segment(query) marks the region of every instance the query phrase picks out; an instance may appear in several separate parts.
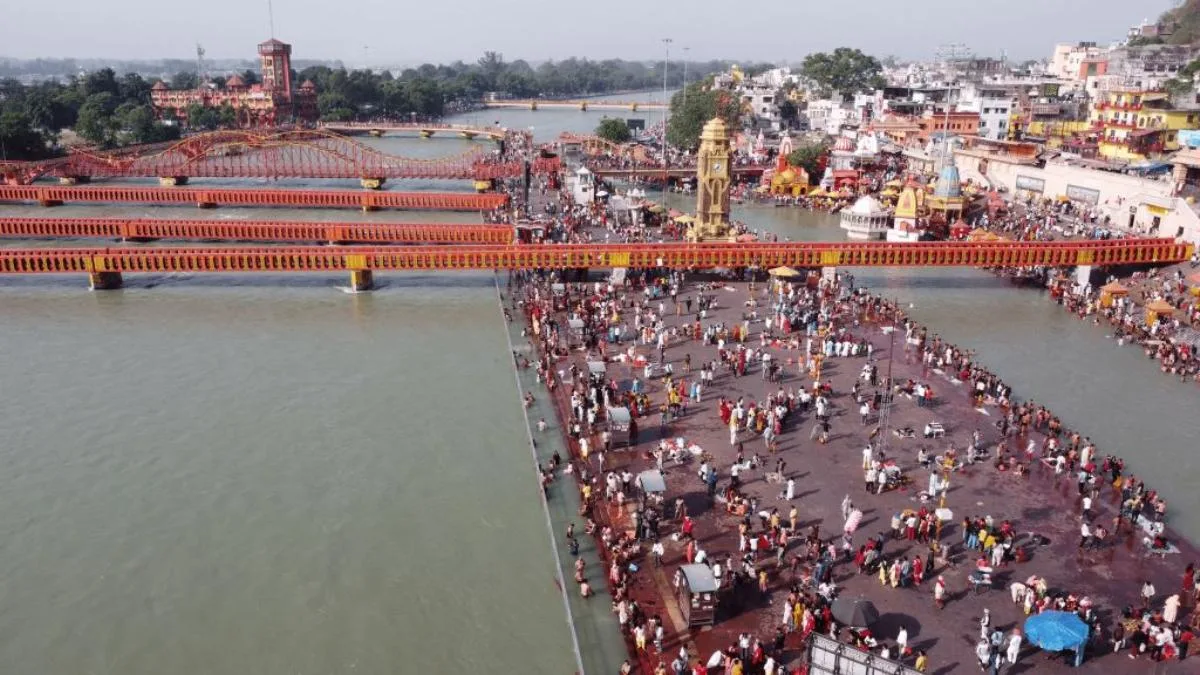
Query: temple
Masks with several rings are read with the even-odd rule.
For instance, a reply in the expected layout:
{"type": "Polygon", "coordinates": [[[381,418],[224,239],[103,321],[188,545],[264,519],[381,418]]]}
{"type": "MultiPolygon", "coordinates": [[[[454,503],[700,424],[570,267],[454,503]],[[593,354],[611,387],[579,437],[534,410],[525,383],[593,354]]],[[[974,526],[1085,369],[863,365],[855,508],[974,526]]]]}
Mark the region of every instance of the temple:
{"type": "Polygon", "coordinates": [[[207,108],[220,108],[228,105],[236,112],[238,127],[268,127],[297,122],[315,122],[318,116],[316,88],[311,81],[306,81],[297,88],[293,87],[291,64],[291,46],[273,38],[258,45],[261,68],[261,84],[248,85],[239,75],[230,76],[221,89],[207,82],[194,90],[172,90],[163,82],[156,82],[151,91],[152,104],[159,118],[168,117],[168,111],[173,111],[174,119],[186,124],[188,107],[197,105],[207,108]]]}

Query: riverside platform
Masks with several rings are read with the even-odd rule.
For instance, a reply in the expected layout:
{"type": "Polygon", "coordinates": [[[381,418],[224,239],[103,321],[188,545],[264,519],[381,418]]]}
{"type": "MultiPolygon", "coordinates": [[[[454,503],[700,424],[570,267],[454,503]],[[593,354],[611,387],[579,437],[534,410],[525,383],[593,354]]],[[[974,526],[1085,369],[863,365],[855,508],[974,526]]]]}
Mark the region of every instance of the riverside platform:
{"type": "MultiPolygon", "coordinates": [[[[900,625],[907,628],[911,648],[929,653],[929,674],[977,673],[974,650],[983,608],[991,610],[992,626],[1008,632],[1024,625],[1025,616],[1010,598],[1008,584],[1037,574],[1052,588],[1092,598],[1107,630],[1122,607],[1136,604],[1142,579],[1152,580],[1161,598],[1177,592],[1184,567],[1200,555],[1195,545],[1169,532],[1178,552],[1155,556],[1143,543],[1143,533],[1126,524],[1099,549],[1078,548],[1080,509],[1073,473],[1058,474],[1036,461],[1027,477],[996,469],[986,461],[952,472],[946,505],[955,515],[941,531],[943,545],[952,546],[951,565],[927,572],[924,583],[913,588],[882,587],[876,576],[856,574],[851,563],[838,564],[833,575],[842,596],[870,598],[882,615],[872,634],[893,644],[900,625]],[[1029,559],[998,568],[994,588],[977,593],[967,579],[975,559],[961,550],[961,518],[986,516],[1013,521],[1029,559]],[[942,611],[934,608],[932,589],[937,574],[945,575],[950,600],[942,611]],[[1045,544],[1028,543],[1032,532],[1045,539],[1045,544]]],[[[963,449],[970,434],[978,428],[990,450],[999,440],[997,407],[973,408],[968,386],[949,373],[927,368],[904,345],[903,333],[891,339],[881,324],[863,315],[853,335],[870,341],[882,377],[893,354],[892,377],[930,383],[936,391],[935,405],[926,408],[901,395],[890,409],[890,429],[916,428],[917,438],[888,438],[888,452],[915,482],[880,494],[864,492],[861,452],[875,423],[863,425],[849,392],[867,359],[863,357],[830,358],[821,363],[820,379],[831,384],[832,431],[827,444],[810,440],[811,413],[797,413],[779,438],[779,454],[771,455],[756,434],[739,432],[747,458],[754,452],[765,458],[766,467],[741,473],[741,489],[765,510],[777,507],[785,520],[793,503],[798,509],[800,535],[819,525],[822,539],[837,543],[842,530],[841,502],[847,494],[864,514],[854,543],[883,532],[889,557],[925,555],[927,545],[889,538],[891,514],[920,507],[919,497],[929,473],[915,461],[918,447],[940,455],[951,443],[963,449]],[[766,479],[778,456],[787,461],[786,475],[796,481],[795,500],[782,499],[783,484],[766,479]],[[945,427],[945,438],[922,439],[923,425],[936,419],[945,427]]],[[[738,518],[708,501],[694,461],[682,464],[665,463],[665,513],[659,535],[666,548],[661,569],[642,557],[630,591],[648,616],[662,616],[668,632],[662,653],[652,646],[639,655],[627,644],[642,673],[650,675],[658,663],[669,665],[682,645],[695,663],[732,644],[743,631],[769,643],[781,622],[783,602],[794,577],[768,563],[768,593],[749,587],[724,593],[714,628],[686,628],[670,580],[683,561],[683,544],[672,539],[679,526],[671,517],[675,500],[682,499],[696,522],[694,534],[711,559],[738,558],[738,518]]],[[[648,454],[661,440],[681,437],[702,447],[720,469],[723,488],[736,451],[717,413],[717,399],[759,401],[778,389],[809,388],[813,380],[796,365],[799,351],[772,347],[773,360],[784,365],[782,381],[766,382],[757,365],[739,378],[722,368],[697,402],[660,430],[658,413],[640,419],[639,443],[632,449],[616,449],[605,456],[605,470],[628,470],[635,476],[654,465],[648,454]]],[[[1193,673],[1194,662],[1148,663],[1145,656],[1134,661],[1105,643],[1090,652],[1081,669],[1051,659],[1026,641],[1014,672],[1061,673],[1193,673]]],[[[691,382],[701,364],[717,359],[717,347],[682,337],[684,330],[664,351],[676,377],[691,382]],[[686,373],[684,358],[690,358],[692,373],[686,373]]],[[[709,312],[704,324],[740,325],[749,296],[746,283],[721,283],[713,292],[722,306],[709,312]]],[[[607,378],[626,382],[638,376],[655,406],[664,399],[663,385],[622,363],[608,363],[607,378]]],[[[1096,523],[1111,524],[1118,495],[1105,485],[1094,508],[1096,523]]],[[[599,523],[630,528],[627,513],[601,501],[599,523]]],[[[795,632],[785,640],[784,661],[794,669],[803,659],[805,648],[795,632]]],[[[535,395],[554,399],[561,416],[570,414],[567,386],[548,394],[543,384],[535,395]]],[[[666,297],[665,325],[684,329],[694,320],[687,312],[679,317],[666,297]]],[[[555,367],[589,369],[583,352],[575,350],[555,367]]],[[[1123,455],[1135,462],[1131,448],[1101,448],[1099,454],[1123,455]]],[[[680,289],[679,298],[696,297],[697,288],[690,284],[680,289]]],[[[753,329],[747,345],[759,348],[758,329],[753,329]]],[[[578,471],[555,479],[573,482],[578,471]]],[[[592,577],[600,584],[604,565],[592,577]]],[[[560,419],[554,434],[566,428],[560,419]]]]}

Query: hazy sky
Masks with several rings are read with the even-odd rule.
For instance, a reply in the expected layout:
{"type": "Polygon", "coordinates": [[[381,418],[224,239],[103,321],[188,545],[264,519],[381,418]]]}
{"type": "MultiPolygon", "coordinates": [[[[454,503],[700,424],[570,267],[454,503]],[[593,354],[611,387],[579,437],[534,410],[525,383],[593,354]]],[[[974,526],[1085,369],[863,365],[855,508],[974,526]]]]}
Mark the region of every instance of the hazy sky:
{"type": "MultiPolygon", "coordinates": [[[[1048,57],[1055,42],[1120,39],[1131,24],[1153,17],[1175,3],[1171,0],[1013,0],[1002,2],[975,0],[785,0],[779,3],[714,0],[274,0],[275,36],[294,45],[295,58],[341,59],[348,64],[396,64],[473,60],[485,50],[501,51],[507,60],[585,57],[662,58],[664,37],[671,37],[673,60],[687,47],[689,59],[797,60],[807,53],[847,45],[881,56],[929,58],[939,44],[962,42],[980,56],[998,56],[1003,48],[1015,59],[1048,57]]],[[[210,58],[254,58],[254,45],[270,35],[266,0],[8,0],[0,10],[0,56],[23,57],[194,58],[195,43],[203,43],[210,58]]]]}

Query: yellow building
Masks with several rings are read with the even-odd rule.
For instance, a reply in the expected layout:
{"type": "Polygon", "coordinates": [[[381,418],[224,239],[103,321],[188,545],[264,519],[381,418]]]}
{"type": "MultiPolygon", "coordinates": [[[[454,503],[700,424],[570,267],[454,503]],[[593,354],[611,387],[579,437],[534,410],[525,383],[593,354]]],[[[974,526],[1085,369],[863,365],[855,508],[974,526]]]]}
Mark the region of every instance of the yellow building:
{"type": "Polygon", "coordinates": [[[1200,125],[1200,108],[1176,108],[1165,91],[1108,91],[1097,98],[1089,115],[1092,131],[1098,135],[1098,153],[1105,158],[1130,161],[1138,161],[1178,150],[1177,132],[1182,129],[1193,129],[1200,125]]]}

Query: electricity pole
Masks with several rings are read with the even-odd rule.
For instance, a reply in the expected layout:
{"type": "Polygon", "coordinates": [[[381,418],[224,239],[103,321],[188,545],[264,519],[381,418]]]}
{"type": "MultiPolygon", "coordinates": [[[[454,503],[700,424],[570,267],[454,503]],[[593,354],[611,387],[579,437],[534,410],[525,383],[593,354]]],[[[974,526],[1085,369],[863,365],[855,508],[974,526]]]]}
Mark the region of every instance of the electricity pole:
{"type": "Polygon", "coordinates": [[[674,41],[670,38],[662,38],[665,47],[663,70],[663,97],[662,142],[661,146],[662,152],[663,179],[662,194],[663,218],[666,218],[667,208],[667,190],[669,177],[668,172],[667,131],[667,118],[669,106],[667,95],[667,75],[669,59],[669,52],[670,44],[674,41]]]}

